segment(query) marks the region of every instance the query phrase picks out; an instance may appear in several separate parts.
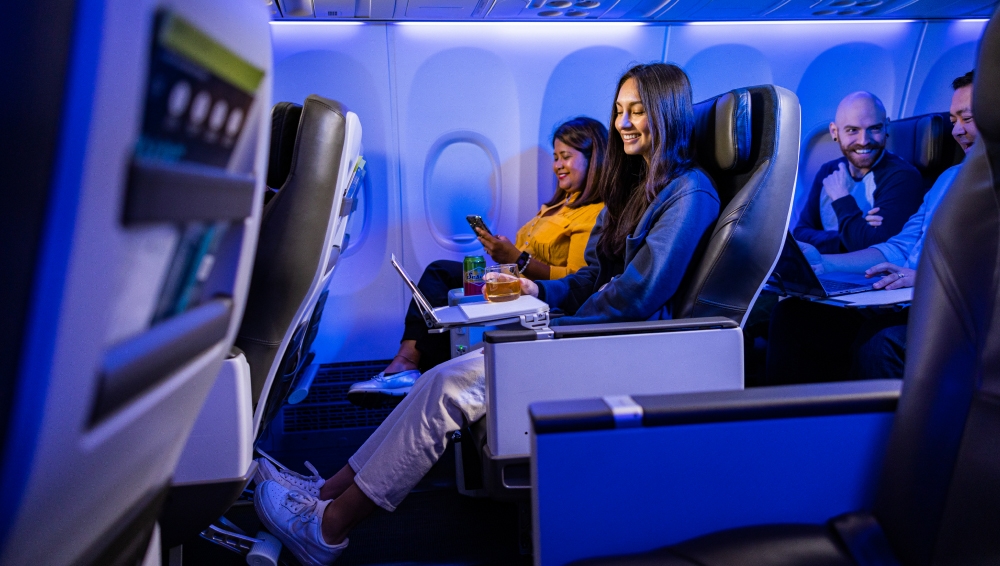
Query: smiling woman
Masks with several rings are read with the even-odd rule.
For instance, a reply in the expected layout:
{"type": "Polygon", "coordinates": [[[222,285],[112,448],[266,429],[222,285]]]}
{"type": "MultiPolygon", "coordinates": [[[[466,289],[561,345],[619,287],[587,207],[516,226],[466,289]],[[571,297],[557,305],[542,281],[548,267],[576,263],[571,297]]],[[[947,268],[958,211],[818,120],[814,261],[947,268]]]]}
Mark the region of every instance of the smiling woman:
{"type": "Polygon", "coordinates": [[[629,78],[621,87],[615,104],[617,116],[615,126],[622,138],[625,153],[629,155],[641,155],[649,165],[652,147],[646,113],[634,78],[629,78]]]}
{"type": "Polygon", "coordinates": [[[608,256],[623,255],[627,238],[638,225],[648,206],[666,186],[693,167],[689,145],[693,125],[691,85],[687,76],[679,67],[668,63],[632,66],[619,81],[612,118],[616,130],[609,138],[609,153],[602,183],[605,187],[605,200],[608,211],[604,234],[599,245],[600,252],[608,256]],[[641,190],[637,190],[636,183],[641,184],[641,190]]]}

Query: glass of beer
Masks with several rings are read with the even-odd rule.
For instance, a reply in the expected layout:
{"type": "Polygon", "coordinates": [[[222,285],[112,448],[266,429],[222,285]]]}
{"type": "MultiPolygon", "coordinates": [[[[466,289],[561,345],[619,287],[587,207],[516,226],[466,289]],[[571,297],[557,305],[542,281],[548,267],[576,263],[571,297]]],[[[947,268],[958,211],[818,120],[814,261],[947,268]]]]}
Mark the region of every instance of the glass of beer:
{"type": "Polygon", "coordinates": [[[502,302],[516,300],[521,294],[518,268],[516,264],[502,264],[486,267],[484,277],[484,293],[487,300],[491,302],[502,302]]]}

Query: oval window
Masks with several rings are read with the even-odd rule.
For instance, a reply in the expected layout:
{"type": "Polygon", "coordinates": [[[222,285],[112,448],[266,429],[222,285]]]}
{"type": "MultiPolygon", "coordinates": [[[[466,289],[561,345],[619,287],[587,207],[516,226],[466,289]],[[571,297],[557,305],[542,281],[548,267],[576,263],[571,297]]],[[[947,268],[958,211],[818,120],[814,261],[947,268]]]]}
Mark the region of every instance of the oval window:
{"type": "Polygon", "coordinates": [[[442,140],[432,146],[425,172],[424,196],[427,218],[436,239],[447,247],[473,247],[479,245],[466,220],[466,216],[471,214],[480,215],[491,229],[495,228],[495,215],[498,209],[497,197],[500,187],[499,168],[492,151],[487,139],[472,139],[466,134],[442,140]]]}

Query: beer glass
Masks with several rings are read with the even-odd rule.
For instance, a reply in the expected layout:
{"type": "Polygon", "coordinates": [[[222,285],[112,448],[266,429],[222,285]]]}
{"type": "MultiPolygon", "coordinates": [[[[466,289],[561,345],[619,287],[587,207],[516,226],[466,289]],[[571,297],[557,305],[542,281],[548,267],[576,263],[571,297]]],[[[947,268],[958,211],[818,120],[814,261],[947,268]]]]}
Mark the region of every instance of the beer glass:
{"type": "Polygon", "coordinates": [[[485,295],[486,299],[491,302],[502,302],[516,300],[520,295],[520,291],[519,270],[515,264],[502,264],[487,267],[483,278],[485,295]]]}

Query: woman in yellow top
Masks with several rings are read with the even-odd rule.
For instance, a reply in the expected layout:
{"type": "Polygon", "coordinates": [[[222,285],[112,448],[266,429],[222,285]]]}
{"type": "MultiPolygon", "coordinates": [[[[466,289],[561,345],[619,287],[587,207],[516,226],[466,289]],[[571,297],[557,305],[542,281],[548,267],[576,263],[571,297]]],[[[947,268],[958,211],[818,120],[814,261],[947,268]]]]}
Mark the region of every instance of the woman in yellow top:
{"type": "MultiPolygon", "coordinates": [[[[603,206],[603,200],[597,185],[607,146],[607,129],[598,121],[585,117],[578,117],[560,125],[553,134],[553,169],[557,179],[557,192],[526,225],[519,230],[513,243],[504,236],[494,236],[479,232],[479,240],[496,263],[518,263],[524,276],[534,280],[557,279],[573,273],[585,265],[584,252],[590,233],[603,206]]],[[[426,325],[415,303],[411,301],[405,320],[405,328],[398,352],[385,370],[371,379],[353,384],[347,398],[354,403],[366,406],[377,406],[388,400],[405,396],[420,373],[450,359],[449,334],[428,334],[426,325]]],[[[433,307],[447,305],[447,294],[450,289],[462,287],[464,281],[461,261],[439,260],[430,264],[422,274],[418,286],[433,307]]]]}

